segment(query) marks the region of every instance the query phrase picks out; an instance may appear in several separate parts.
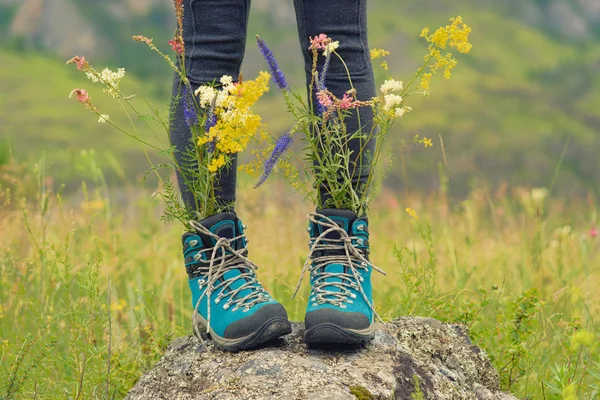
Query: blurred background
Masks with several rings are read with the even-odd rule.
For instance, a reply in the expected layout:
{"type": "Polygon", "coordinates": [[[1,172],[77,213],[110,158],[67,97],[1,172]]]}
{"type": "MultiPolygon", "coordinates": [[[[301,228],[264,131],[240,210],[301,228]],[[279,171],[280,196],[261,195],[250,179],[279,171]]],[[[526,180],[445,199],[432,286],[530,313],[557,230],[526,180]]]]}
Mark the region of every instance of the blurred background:
{"type": "MultiPolygon", "coordinates": [[[[600,166],[598,155],[600,148],[600,2],[596,0],[464,0],[450,2],[446,0],[370,0],[370,46],[390,50],[390,76],[408,81],[426,53],[425,41],[418,36],[425,25],[433,29],[446,24],[449,17],[460,14],[472,29],[473,50],[469,55],[459,57],[459,66],[449,82],[439,76],[432,82],[430,99],[412,99],[414,111],[396,124],[393,143],[417,134],[434,139],[434,149],[405,148],[396,160],[386,185],[392,189],[432,192],[440,187],[443,167],[442,138],[446,154],[451,193],[459,197],[482,185],[494,189],[504,185],[553,188],[553,193],[566,197],[598,194],[600,166]]],[[[131,35],[140,34],[153,38],[156,45],[171,55],[167,41],[173,36],[174,18],[172,0],[0,0],[0,164],[11,154],[19,164],[43,160],[53,182],[76,186],[86,172],[78,159],[90,149],[95,151],[97,167],[103,169],[111,186],[139,182],[148,165],[136,142],[107,125],[97,123],[97,118],[67,96],[74,87],[85,87],[102,110],[120,122],[127,122],[119,107],[65,60],[81,54],[98,69],[124,67],[128,75],[124,81],[125,93],[141,93],[166,115],[172,75],[167,65],[143,44],[132,42],[131,35]]],[[[266,67],[252,40],[259,33],[268,42],[294,85],[303,92],[303,73],[292,1],[253,0],[244,73],[250,77],[266,67]]],[[[278,92],[273,90],[261,102],[258,110],[274,132],[285,132],[291,122],[278,92]]],[[[380,68],[376,68],[380,83],[384,76],[380,68]]]]}
{"type": "MultiPolygon", "coordinates": [[[[391,77],[408,82],[422,63],[428,44],[419,35],[425,25],[434,30],[459,14],[471,28],[472,53],[455,57],[460,61],[449,82],[434,76],[427,99],[412,97],[407,102],[415,110],[397,121],[388,144],[396,155],[384,189],[371,209],[373,262],[388,272],[387,278],[375,273],[375,305],[385,321],[401,315],[418,315],[468,325],[473,342],[487,350],[500,375],[502,389],[528,399],[600,399],[600,292],[600,249],[598,200],[600,193],[600,0],[369,0],[370,47],[388,49],[391,77]],[[400,146],[400,141],[418,135],[432,139],[434,147],[400,146]]],[[[172,0],[0,0],[0,398],[100,398],[123,398],[142,373],[155,364],[174,337],[190,333],[189,289],[181,258],[181,224],[165,224],[159,219],[164,203],[151,192],[164,192],[153,179],[144,180],[150,165],[138,143],[67,97],[74,88],[86,88],[97,107],[120,126],[132,127],[120,105],[66,61],[79,54],[97,69],[125,67],[122,94],[141,94],[166,118],[173,75],[167,64],[131,35],[146,35],[165,53],[175,56],[168,42],[174,35],[175,21],[172,0]]],[[[260,267],[261,281],[297,321],[302,320],[310,287],[305,283],[296,301],[290,299],[307,255],[305,215],[309,208],[284,180],[273,176],[261,190],[251,190],[256,178],[240,173],[237,209],[249,227],[253,259],[260,267]]],[[[253,40],[259,33],[272,48],[291,84],[304,94],[304,75],[291,0],[253,0],[243,74],[251,79],[266,66],[253,40]]],[[[277,135],[289,130],[291,122],[280,93],[273,88],[255,108],[277,135]]],[[[133,122],[139,138],[168,148],[167,134],[150,120],[133,122]]],[[[144,115],[153,113],[139,96],[131,101],[144,115]]],[[[386,78],[378,62],[375,68],[379,85],[386,78]]],[[[154,163],[169,161],[151,152],[154,163]]],[[[251,160],[251,151],[244,152],[242,162],[251,160]]],[[[304,144],[297,139],[294,150],[300,152],[304,144]]]]}

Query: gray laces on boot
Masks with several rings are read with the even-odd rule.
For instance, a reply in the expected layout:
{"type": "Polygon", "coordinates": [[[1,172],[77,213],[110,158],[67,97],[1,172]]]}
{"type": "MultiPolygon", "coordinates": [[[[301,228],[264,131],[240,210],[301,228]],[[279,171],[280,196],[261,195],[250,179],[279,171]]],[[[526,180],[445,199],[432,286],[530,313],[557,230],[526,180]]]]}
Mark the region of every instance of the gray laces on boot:
{"type": "Polygon", "coordinates": [[[310,222],[321,226],[323,232],[313,241],[292,299],[296,296],[302,284],[306,271],[309,270],[311,275],[314,279],[313,288],[316,303],[320,304],[329,303],[342,308],[346,308],[344,302],[353,302],[348,297],[355,298],[356,296],[349,289],[354,289],[358,291],[380,321],[381,319],[375,310],[373,305],[369,300],[362,286],[363,279],[358,270],[368,270],[369,265],[375,270],[386,276],[385,272],[372,264],[365,257],[354,245],[352,240],[358,238],[350,236],[347,232],[328,217],[318,213],[309,213],[308,217],[310,222]],[[339,264],[347,268],[348,273],[333,273],[325,271],[325,267],[330,264],[339,264]],[[327,251],[334,250],[338,251],[344,249],[344,254],[327,255],[327,251]],[[341,237],[337,239],[326,238],[328,234],[336,232],[341,237]],[[326,281],[329,278],[338,278],[339,282],[326,281]],[[325,287],[334,287],[340,291],[329,290],[325,287]],[[322,256],[315,256],[319,252],[323,252],[322,256]]]}
{"type": "MultiPolygon", "coordinates": [[[[206,284],[206,291],[202,293],[195,306],[193,317],[196,317],[201,300],[207,296],[207,333],[209,333],[211,316],[211,297],[214,290],[223,289],[215,300],[215,304],[219,304],[221,300],[230,297],[222,307],[226,310],[233,306],[232,312],[244,307],[243,312],[247,312],[256,304],[269,301],[270,298],[258,281],[254,272],[259,268],[243,254],[246,249],[235,250],[231,245],[240,239],[246,239],[244,234],[231,239],[220,237],[195,221],[190,221],[190,225],[200,233],[214,239],[216,243],[213,247],[199,251],[196,255],[198,262],[203,253],[210,253],[208,267],[201,267],[193,273],[201,273],[207,275],[198,281],[199,287],[203,288],[206,284]],[[225,273],[233,270],[242,270],[240,274],[230,278],[224,278],[225,273]],[[243,284],[234,289],[230,288],[233,283],[240,279],[244,280],[243,284]],[[251,289],[250,293],[242,297],[236,298],[245,289],[251,289]]],[[[197,330],[195,323],[193,328],[197,330]]]]}

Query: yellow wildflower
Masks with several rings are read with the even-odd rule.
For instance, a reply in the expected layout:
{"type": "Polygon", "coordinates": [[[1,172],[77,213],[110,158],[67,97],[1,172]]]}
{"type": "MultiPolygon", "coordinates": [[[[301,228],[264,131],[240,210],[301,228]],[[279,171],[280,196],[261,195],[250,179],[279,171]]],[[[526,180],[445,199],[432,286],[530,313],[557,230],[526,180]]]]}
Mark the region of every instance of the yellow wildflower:
{"type": "Polygon", "coordinates": [[[209,172],[214,173],[218,170],[225,165],[225,159],[223,154],[221,154],[217,157],[212,159],[211,163],[208,167],[209,172]]]}
{"type": "Polygon", "coordinates": [[[433,145],[431,139],[424,137],[421,141],[425,148],[434,146],[433,145]]]}
{"type": "Polygon", "coordinates": [[[418,215],[417,215],[415,210],[409,207],[408,206],[405,210],[406,213],[411,217],[411,221],[418,220],[418,215]]]}
{"type": "Polygon", "coordinates": [[[82,202],[81,207],[84,212],[89,213],[98,210],[103,210],[105,206],[105,202],[102,200],[93,200],[91,201],[86,201],[82,202]]]}
{"type": "Polygon", "coordinates": [[[377,49],[372,49],[370,50],[370,54],[371,60],[375,60],[376,59],[385,57],[391,54],[389,53],[391,52],[384,50],[386,49],[379,49],[375,48],[377,49]]]}
{"type": "Polygon", "coordinates": [[[423,90],[429,90],[429,84],[432,77],[432,74],[430,73],[423,73],[421,77],[421,81],[420,85],[423,90]]]}
{"type": "Polygon", "coordinates": [[[255,104],[261,96],[269,90],[269,81],[271,77],[269,73],[261,71],[255,80],[245,81],[236,86],[237,91],[232,94],[235,96],[234,108],[241,109],[248,108],[255,104]]]}
{"type": "Polygon", "coordinates": [[[421,88],[425,90],[429,90],[429,84],[432,74],[434,74],[439,70],[444,69],[444,78],[449,79],[453,70],[457,64],[457,60],[452,57],[452,53],[445,51],[447,48],[455,48],[461,53],[467,53],[471,50],[472,46],[469,42],[469,35],[471,28],[464,24],[462,18],[460,16],[450,19],[451,24],[444,27],[440,27],[432,35],[427,27],[423,29],[420,36],[426,39],[429,44],[428,52],[425,56],[425,60],[429,63],[430,74],[422,74],[421,81],[421,88]],[[441,50],[445,50],[444,54],[441,50]]]}
{"type": "MultiPolygon", "coordinates": [[[[213,89],[218,97],[222,91],[224,98],[214,110],[217,121],[206,134],[198,139],[198,145],[203,145],[210,142],[214,142],[215,154],[208,167],[209,171],[213,173],[226,164],[226,155],[237,153],[243,151],[252,137],[256,134],[262,123],[260,117],[252,113],[250,107],[256,103],[261,96],[269,90],[270,74],[262,71],[255,80],[244,81],[233,87],[229,77],[224,77],[222,81],[227,87],[220,92],[213,89]]],[[[201,99],[204,92],[197,92],[201,99]]],[[[208,95],[203,95],[208,100],[208,95]]],[[[208,93],[210,89],[204,89],[208,93]]]]}
{"type": "Polygon", "coordinates": [[[110,307],[110,310],[113,311],[122,311],[127,306],[127,302],[123,299],[120,299],[120,301],[116,303],[112,303],[110,307]]]}
{"type": "Polygon", "coordinates": [[[387,61],[384,61],[381,63],[381,67],[386,71],[390,70],[389,69],[389,67],[387,61]]]}

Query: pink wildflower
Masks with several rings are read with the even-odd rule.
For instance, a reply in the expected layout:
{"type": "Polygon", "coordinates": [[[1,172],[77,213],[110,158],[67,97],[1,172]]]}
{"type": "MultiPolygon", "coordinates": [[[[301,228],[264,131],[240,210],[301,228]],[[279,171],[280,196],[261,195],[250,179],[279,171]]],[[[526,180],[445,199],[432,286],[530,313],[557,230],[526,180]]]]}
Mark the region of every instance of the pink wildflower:
{"type": "Polygon", "coordinates": [[[68,63],[67,64],[75,63],[77,66],[78,70],[80,70],[84,69],[87,64],[88,64],[84,56],[76,56],[66,62],[68,63]]]}
{"type": "Polygon", "coordinates": [[[333,101],[329,95],[328,96],[327,92],[322,90],[323,91],[319,91],[316,95],[319,102],[323,107],[328,108],[332,106],[333,105],[333,101]]]}
{"type": "Polygon", "coordinates": [[[144,42],[149,45],[150,44],[152,43],[153,39],[145,37],[145,36],[140,35],[136,35],[132,37],[133,39],[134,40],[140,42],[144,42]]]}
{"type": "Polygon", "coordinates": [[[313,38],[311,36],[311,44],[309,48],[311,50],[325,50],[327,46],[331,41],[331,38],[324,34],[320,34],[320,35],[313,38]]]}
{"type": "Polygon", "coordinates": [[[168,42],[172,47],[172,48],[176,53],[181,54],[184,52],[184,47],[182,41],[176,38],[177,39],[173,39],[168,42]]]}
{"type": "Polygon", "coordinates": [[[75,89],[70,93],[69,98],[73,97],[73,96],[77,98],[78,101],[84,104],[87,104],[90,100],[90,98],[88,92],[84,89],[75,89]]]}
{"type": "Polygon", "coordinates": [[[589,234],[591,238],[596,238],[598,234],[598,232],[597,228],[593,227],[590,230],[589,234]]]}
{"type": "Polygon", "coordinates": [[[344,94],[344,95],[341,101],[340,99],[339,106],[340,109],[344,109],[346,110],[354,107],[355,105],[352,99],[348,94],[344,94]]]}

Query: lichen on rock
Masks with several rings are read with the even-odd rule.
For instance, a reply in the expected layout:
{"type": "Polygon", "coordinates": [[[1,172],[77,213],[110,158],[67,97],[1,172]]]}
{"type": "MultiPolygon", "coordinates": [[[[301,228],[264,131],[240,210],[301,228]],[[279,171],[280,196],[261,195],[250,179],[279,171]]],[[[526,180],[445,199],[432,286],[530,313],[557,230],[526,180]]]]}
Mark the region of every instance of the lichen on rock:
{"type": "Polygon", "coordinates": [[[155,399],[284,399],[288,400],[299,399],[408,399],[494,399],[511,400],[515,397],[499,392],[499,377],[484,351],[471,343],[465,328],[457,325],[445,324],[433,319],[406,317],[379,326],[374,341],[364,348],[346,349],[310,349],[302,341],[303,329],[301,324],[293,324],[293,332],[283,339],[259,349],[236,353],[221,352],[209,343],[202,343],[192,336],[177,339],[173,342],[160,362],[140,379],[128,395],[128,400],[155,399]]]}

